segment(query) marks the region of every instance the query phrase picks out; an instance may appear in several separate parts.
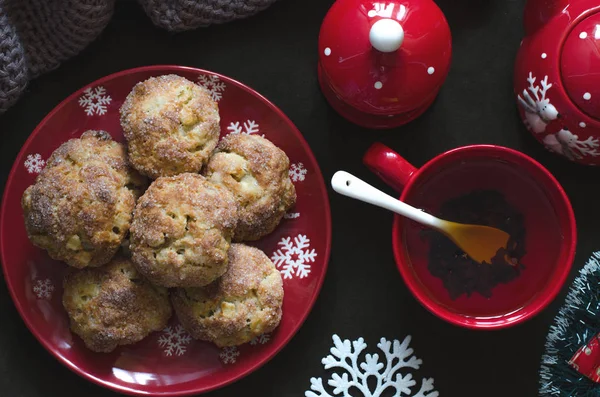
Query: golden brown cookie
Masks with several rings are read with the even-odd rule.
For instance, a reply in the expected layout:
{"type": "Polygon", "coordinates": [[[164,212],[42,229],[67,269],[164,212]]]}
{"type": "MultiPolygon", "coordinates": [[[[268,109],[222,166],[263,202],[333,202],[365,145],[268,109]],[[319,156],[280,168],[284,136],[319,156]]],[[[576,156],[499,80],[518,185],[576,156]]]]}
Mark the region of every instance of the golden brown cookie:
{"type": "Polygon", "coordinates": [[[239,221],[234,234],[234,241],[254,241],[272,232],[277,226],[286,212],[295,205],[296,197],[295,188],[289,177],[289,160],[286,154],[267,139],[257,135],[235,134],[230,134],[220,142],[205,169],[204,173],[210,181],[224,186],[234,193],[239,207],[239,221]]]}
{"type": "Polygon", "coordinates": [[[22,205],[27,233],[33,244],[46,250],[52,258],[64,261],[71,266],[78,268],[103,265],[113,257],[129,229],[135,202],[145,185],[145,179],[129,167],[124,146],[113,141],[108,133],[101,131],[85,131],[79,139],[71,139],[54,151],[44,169],[37,178],[35,183],[27,188],[22,197],[22,205]]]}
{"type": "Polygon", "coordinates": [[[229,267],[226,273],[214,283],[202,288],[177,289],[171,293],[172,303],[179,320],[187,331],[196,339],[213,342],[220,347],[238,345],[248,342],[259,335],[273,331],[279,325],[282,314],[282,305],[284,293],[281,275],[267,256],[259,249],[241,244],[232,244],[229,254],[229,267]]]}
{"type": "Polygon", "coordinates": [[[210,95],[205,89],[182,77],[175,75],[165,75],[151,78],[136,85],[127,97],[120,110],[122,128],[128,143],[128,153],[131,163],[139,172],[152,178],[175,175],[186,172],[199,172],[218,142],[220,131],[220,120],[217,103],[211,99],[210,95]]]}
{"type": "Polygon", "coordinates": [[[211,183],[199,174],[184,173],[173,177],[161,177],[154,181],[139,200],[135,210],[131,230],[130,247],[133,262],[144,275],[155,284],[167,287],[191,287],[207,285],[226,271],[228,259],[227,253],[237,220],[237,207],[233,196],[227,189],[211,183]]]}
{"type": "Polygon", "coordinates": [[[90,268],[70,273],[64,280],[63,304],[69,316],[72,331],[81,337],[88,348],[96,352],[110,352],[120,345],[136,343],[152,332],[164,329],[172,313],[167,289],[151,285],[136,269],[129,260],[117,257],[107,265],[99,268],[90,268]]]}

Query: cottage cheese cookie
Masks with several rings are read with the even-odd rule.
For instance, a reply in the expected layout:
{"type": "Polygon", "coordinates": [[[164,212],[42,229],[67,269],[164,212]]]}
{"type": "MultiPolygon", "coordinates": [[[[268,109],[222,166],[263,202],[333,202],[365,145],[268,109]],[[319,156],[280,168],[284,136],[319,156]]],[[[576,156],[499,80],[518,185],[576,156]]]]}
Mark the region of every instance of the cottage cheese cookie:
{"type": "Polygon", "coordinates": [[[96,352],[110,352],[120,345],[132,344],[141,340],[152,332],[163,329],[167,324],[172,312],[166,288],[153,286],[139,274],[130,261],[122,258],[116,258],[107,265],[99,268],[91,268],[73,272],[66,277],[64,284],[63,304],[69,316],[72,331],[81,337],[88,348],[96,352]]]}
{"type": "Polygon", "coordinates": [[[71,139],[59,147],[51,156],[45,168],[37,178],[35,183],[26,189],[22,198],[22,205],[27,233],[33,244],[46,250],[52,258],[64,261],[71,266],[78,268],[90,266],[99,266],[109,262],[119,247],[129,229],[136,198],[144,187],[145,180],[128,166],[125,150],[122,145],[112,140],[109,134],[103,131],[87,131],[78,139],[71,139]]]}
{"type": "Polygon", "coordinates": [[[199,172],[218,142],[220,132],[218,106],[205,89],[182,77],[175,75],[163,75],[137,84],[129,94],[120,110],[122,127],[128,143],[128,152],[131,163],[139,172],[152,178],[163,176],[170,176],[186,172],[199,172]]]}
{"type": "Polygon", "coordinates": [[[283,286],[281,275],[267,256],[259,249],[240,244],[232,244],[229,254],[229,267],[227,272],[215,282],[203,288],[177,289],[171,295],[173,305],[180,322],[194,338],[215,343],[219,347],[243,344],[264,333],[271,332],[278,326],[282,316],[283,286]]]}
{"type": "Polygon", "coordinates": [[[230,134],[221,141],[206,167],[205,174],[212,182],[223,185],[233,192],[239,207],[239,222],[234,234],[234,241],[250,241],[257,240],[273,231],[277,226],[286,212],[295,205],[296,197],[295,189],[289,177],[289,159],[285,153],[268,140],[257,135],[235,134],[230,134]]]}
{"type": "Polygon", "coordinates": [[[142,273],[155,284],[167,287],[195,287],[209,284],[226,271],[228,259],[227,253],[237,220],[237,208],[233,195],[226,189],[208,182],[202,175],[185,173],[172,177],[161,177],[154,181],[143,196],[139,200],[135,211],[131,229],[131,242],[130,246],[133,262],[142,273]]]}

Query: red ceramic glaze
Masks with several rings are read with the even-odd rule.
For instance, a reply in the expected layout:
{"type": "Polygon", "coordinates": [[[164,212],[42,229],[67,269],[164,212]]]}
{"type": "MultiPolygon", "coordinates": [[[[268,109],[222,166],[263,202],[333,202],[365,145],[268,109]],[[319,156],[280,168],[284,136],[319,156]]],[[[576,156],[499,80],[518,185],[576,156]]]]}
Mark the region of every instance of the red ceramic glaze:
{"type": "Polygon", "coordinates": [[[319,80],[323,93],[334,109],[352,122],[371,128],[389,128],[404,124],[419,116],[432,103],[448,74],[451,57],[451,33],[444,15],[432,0],[388,1],[380,2],[363,0],[337,0],[324,18],[319,37],[319,80]],[[394,29],[400,30],[399,47],[381,48],[382,36],[394,35],[394,29]]]}
{"type": "Polygon", "coordinates": [[[303,323],[317,297],[325,275],[330,251],[331,223],[327,192],[317,163],[304,138],[288,118],[269,101],[251,89],[227,77],[203,70],[176,66],[153,66],[124,71],[101,79],[79,90],[56,107],[38,126],[23,146],[13,166],[6,185],[0,215],[0,252],[6,283],[16,306],[25,323],[41,344],[63,364],[86,379],[119,392],[134,395],[175,396],[196,394],[224,386],[249,374],[264,364],[285,346],[303,323]],[[261,133],[286,152],[292,165],[290,174],[297,191],[297,204],[273,233],[254,244],[270,256],[284,277],[283,317],[279,327],[271,334],[236,348],[219,349],[208,343],[192,341],[173,318],[168,329],[152,334],[138,344],[119,348],[110,354],[95,353],[86,349],[82,341],[69,331],[67,315],[62,307],[62,280],[67,266],[60,262],[51,260],[45,252],[34,247],[26,237],[20,200],[24,190],[31,184],[52,152],[68,139],[78,137],[87,129],[105,129],[118,141],[124,140],[119,121],[119,108],[134,85],[150,77],[173,72],[207,87],[220,107],[222,136],[229,133],[261,133]],[[298,259],[299,252],[307,254],[298,259]]]}
{"type": "Polygon", "coordinates": [[[501,192],[507,201],[523,214],[527,233],[525,241],[526,254],[522,259],[525,268],[515,280],[495,286],[489,299],[478,294],[451,299],[441,280],[431,275],[428,268],[429,241],[422,234],[424,227],[399,215],[395,216],[393,231],[393,248],[398,268],[406,284],[418,301],[434,314],[451,323],[473,329],[495,329],[508,327],[527,320],[541,311],[553,300],[566,280],[574,258],[576,245],[576,227],[574,214],[568,198],[559,183],[543,166],[524,154],[504,147],[489,145],[475,145],[458,148],[439,155],[418,169],[413,168],[395,152],[381,144],[375,144],[366,153],[363,160],[368,167],[397,189],[403,187],[400,200],[435,215],[441,205],[448,200],[478,189],[492,189],[501,192]]]}
{"type": "Polygon", "coordinates": [[[526,7],[524,20],[526,33],[517,56],[514,78],[514,86],[520,113],[525,124],[534,137],[550,150],[582,164],[600,165],[600,77],[597,72],[600,67],[600,6],[596,0],[529,0],[526,7]]]}

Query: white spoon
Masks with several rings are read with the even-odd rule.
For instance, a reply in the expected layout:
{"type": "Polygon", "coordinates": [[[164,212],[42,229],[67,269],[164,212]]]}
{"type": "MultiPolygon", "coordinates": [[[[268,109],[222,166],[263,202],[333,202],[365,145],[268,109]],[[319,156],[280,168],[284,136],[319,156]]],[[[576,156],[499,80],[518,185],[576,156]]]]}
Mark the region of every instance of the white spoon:
{"type": "Polygon", "coordinates": [[[486,226],[461,224],[440,219],[409,205],[390,196],[345,171],[337,171],[332,178],[331,183],[334,190],[338,193],[394,212],[443,233],[449,238],[461,249],[474,260],[480,263],[486,262],[489,264],[501,248],[506,249],[510,236],[502,230],[486,226]]]}

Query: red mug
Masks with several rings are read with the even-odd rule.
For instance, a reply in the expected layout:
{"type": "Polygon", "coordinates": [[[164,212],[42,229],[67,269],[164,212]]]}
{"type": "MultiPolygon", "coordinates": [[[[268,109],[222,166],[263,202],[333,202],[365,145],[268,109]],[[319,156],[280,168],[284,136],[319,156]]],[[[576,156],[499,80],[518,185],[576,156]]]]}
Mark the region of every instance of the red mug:
{"type": "Polygon", "coordinates": [[[392,187],[401,193],[400,200],[435,215],[444,202],[476,190],[493,190],[502,193],[506,201],[523,215],[525,230],[524,244],[526,252],[521,260],[524,267],[518,277],[504,284],[498,284],[492,290],[491,296],[487,297],[474,293],[470,297],[463,294],[453,299],[440,278],[434,277],[428,269],[429,243],[423,236],[424,227],[399,215],[395,216],[393,228],[393,248],[397,266],[407,286],[420,303],[437,316],[453,324],[474,329],[495,329],[508,327],[527,320],[541,311],[554,299],[566,280],[574,258],[576,245],[576,227],[575,218],[569,199],[559,183],[546,168],[525,154],[505,147],[490,145],[474,145],[457,148],[439,155],[417,169],[391,149],[376,142],[366,153],[363,159],[364,164],[392,187]]]}

